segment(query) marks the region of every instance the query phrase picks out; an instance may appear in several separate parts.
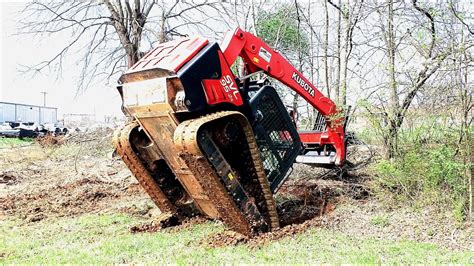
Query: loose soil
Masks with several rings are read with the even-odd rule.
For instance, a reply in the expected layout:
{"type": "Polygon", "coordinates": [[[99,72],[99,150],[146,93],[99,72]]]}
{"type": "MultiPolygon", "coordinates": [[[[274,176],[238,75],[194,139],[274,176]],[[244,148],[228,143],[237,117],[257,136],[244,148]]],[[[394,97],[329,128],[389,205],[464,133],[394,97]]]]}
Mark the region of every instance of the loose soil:
{"type": "Polygon", "coordinates": [[[8,216],[20,219],[26,223],[39,221],[48,218],[72,216],[89,213],[120,212],[135,215],[151,216],[149,212],[154,206],[138,183],[131,175],[129,171],[120,159],[111,157],[112,147],[110,143],[111,130],[106,131],[102,130],[89,134],[87,138],[80,134],[59,138],[55,140],[50,136],[38,139],[36,144],[26,147],[3,150],[0,153],[0,216],[8,216]]]}
{"type": "MultiPolygon", "coordinates": [[[[357,193],[353,189],[356,184],[330,179],[316,179],[300,178],[296,177],[287,181],[280,189],[277,194],[277,208],[280,220],[280,228],[271,232],[263,233],[250,238],[240,234],[227,230],[213,235],[207,239],[201,240],[201,245],[212,247],[220,247],[245,243],[251,246],[258,246],[273,241],[300,233],[314,227],[321,226],[324,219],[332,213],[341,199],[350,196],[357,198],[367,198],[367,192],[361,192],[361,188],[357,193]]],[[[335,175],[329,175],[324,171],[318,170],[300,165],[295,166],[294,174],[298,175],[304,172],[311,171],[312,176],[324,175],[327,178],[339,178],[335,175]]],[[[352,175],[351,180],[355,181],[357,178],[352,175]]]]}

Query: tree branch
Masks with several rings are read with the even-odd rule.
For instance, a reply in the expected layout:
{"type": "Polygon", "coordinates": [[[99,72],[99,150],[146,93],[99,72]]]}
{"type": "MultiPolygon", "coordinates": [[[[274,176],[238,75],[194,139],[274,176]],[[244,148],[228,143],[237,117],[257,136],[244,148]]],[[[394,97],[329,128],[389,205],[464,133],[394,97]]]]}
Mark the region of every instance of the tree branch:
{"type": "Polygon", "coordinates": [[[434,45],[435,47],[436,31],[435,24],[433,16],[425,9],[421,8],[417,3],[417,0],[412,0],[412,1],[414,8],[420,12],[429,19],[430,23],[431,40],[430,45],[428,52],[428,57],[431,57],[433,53],[434,45]]]}

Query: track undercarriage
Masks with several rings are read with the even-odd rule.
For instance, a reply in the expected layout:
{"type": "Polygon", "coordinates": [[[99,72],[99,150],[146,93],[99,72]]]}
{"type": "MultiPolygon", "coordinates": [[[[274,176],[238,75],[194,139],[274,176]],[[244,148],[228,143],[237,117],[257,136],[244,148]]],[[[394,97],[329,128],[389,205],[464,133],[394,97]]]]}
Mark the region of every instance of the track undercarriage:
{"type": "MultiPolygon", "coordinates": [[[[173,225],[185,218],[200,212],[212,218],[220,219],[232,229],[246,235],[269,231],[279,227],[278,217],[275,204],[251,127],[247,119],[239,112],[226,111],[212,114],[199,118],[187,120],[177,125],[173,133],[173,139],[165,138],[159,141],[151,141],[140,128],[140,120],[132,122],[116,133],[114,137],[114,144],[118,152],[134,175],[163,213],[162,225],[173,225]],[[167,154],[180,158],[180,167],[178,171],[172,171],[166,160],[167,154]],[[176,151],[165,150],[169,147],[174,147],[176,151]]],[[[153,123],[155,128],[166,126],[162,123],[153,123]]],[[[150,121],[144,121],[144,128],[150,125],[150,121]]],[[[169,158],[171,162],[177,158],[169,158]]]]}

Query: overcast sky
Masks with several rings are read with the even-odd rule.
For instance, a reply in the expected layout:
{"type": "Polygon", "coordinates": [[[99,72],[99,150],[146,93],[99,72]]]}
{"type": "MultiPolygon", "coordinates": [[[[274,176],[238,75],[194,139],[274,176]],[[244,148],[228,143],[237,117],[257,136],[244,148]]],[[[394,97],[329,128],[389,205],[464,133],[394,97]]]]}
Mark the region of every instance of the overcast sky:
{"type": "Polygon", "coordinates": [[[105,84],[105,82],[91,86],[83,95],[75,96],[77,84],[76,80],[80,70],[76,65],[73,56],[65,63],[61,78],[53,73],[46,72],[33,75],[29,73],[25,74],[20,71],[23,65],[31,65],[49,57],[61,47],[61,41],[50,38],[43,40],[25,35],[16,35],[18,25],[16,20],[18,13],[23,7],[24,3],[12,2],[2,3],[0,5],[0,34],[1,38],[0,47],[0,101],[4,101],[38,105],[43,105],[43,98],[42,91],[47,91],[46,102],[47,106],[58,107],[60,117],[63,113],[95,113],[99,119],[105,115],[121,115],[120,106],[121,102],[118,94],[115,90],[114,84],[105,84]]]}

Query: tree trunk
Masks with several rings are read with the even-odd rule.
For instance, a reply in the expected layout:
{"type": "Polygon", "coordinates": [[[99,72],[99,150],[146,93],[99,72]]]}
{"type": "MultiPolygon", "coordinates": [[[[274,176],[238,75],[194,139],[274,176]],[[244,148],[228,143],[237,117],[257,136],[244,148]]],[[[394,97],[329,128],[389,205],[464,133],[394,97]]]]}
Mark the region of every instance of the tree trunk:
{"type": "Polygon", "coordinates": [[[474,144],[469,134],[467,136],[466,143],[468,144],[467,153],[467,159],[465,163],[470,167],[466,167],[466,175],[468,179],[469,183],[469,216],[471,220],[474,220],[474,179],[473,170],[474,168],[472,166],[474,154],[474,144]]]}
{"type": "Polygon", "coordinates": [[[166,34],[166,17],[164,9],[162,12],[162,16],[159,37],[159,42],[162,43],[166,42],[167,41],[166,34]]]}
{"type": "MultiPolygon", "coordinates": [[[[310,77],[311,84],[315,84],[315,70],[319,69],[319,60],[316,56],[316,68],[315,65],[315,49],[313,49],[314,39],[314,33],[312,29],[310,32],[310,50],[311,54],[310,61],[310,70],[311,68],[310,77]]],[[[316,117],[318,112],[309,102],[306,102],[308,108],[308,112],[309,122],[305,130],[312,130],[314,126],[316,117]]],[[[309,21],[309,26],[313,28],[311,17],[312,19],[311,12],[311,1],[308,1],[308,14],[307,14],[309,21]]],[[[330,94],[329,87],[329,83],[325,83],[328,87],[328,97],[330,97],[329,92],[330,94]]],[[[327,71],[325,75],[328,75],[327,60],[325,67],[327,71]]],[[[323,1],[326,3],[326,13],[327,11],[327,5],[326,0],[323,1]]],[[[327,59],[327,54],[325,54],[323,58],[327,59]]],[[[316,78],[318,78],[318,75],[316,75],[316,78]]]]}
{"type": "Polygon", "coordinates": [[[324,40],[323,46],[324,52],[323,61],[325,72],[325,82],[327,93],[327,97],[329,98],[331,97],[330,92],[331,92],[330,88],[329,77],[328,56],[329,36],[328,31],[329,33],[329,18],[328,5],[326,0],[323,1],[324,4],[325,14],[325,19],[324,40]]]}
{"type": "Polygon", "coordinates": [[[345,29],[344,46],[344,53],[342,71],[341,90],[339,102],[342,106],[346,106],[347,92],[347,78],[348,64],[350,49],[350,37],[351,23],[350,4],[348,0],[347,5],[347,10],[345,14],[344,15],[345,29]]]}
{"type": "MultiPolygon", "coordinates": [[[[336,52],[337,60],[336,73],[335,92],[335,96],[336,102],[338,102],[340,98],[340,85],[341,65],[341,42],[342,20],[342,16],[341,12],[338,12],[337,36],[337,54],[336,52]]],[[[339,6],[341,6],[341,0],[339,0],[339,6]]]]}
{"type": "Polygon", "coordinates": [[[127,51],[128,63],[128,68],[132,67],[135,63],[139,61],[139,54],[137,49],[132,49],[129,51],[131,52],[127,51]]]}
{"type": "Polygon", "coordinates": [[[388,19],[387,42],[388,64],[388,76],[389,80],[388,84],[390,96],[389,110],[387,115],[388,117],[388,131],[386,153],[386,158],[393,158],[396,154],[398,150],[398,130],[401,123],[399,123],[399,101],[397,85],[395,75],[395,54],[396,50],[395,43],[395,34],[393,22],[394,17],[393,8],[393,0],[388,0],[388,19]]]}

